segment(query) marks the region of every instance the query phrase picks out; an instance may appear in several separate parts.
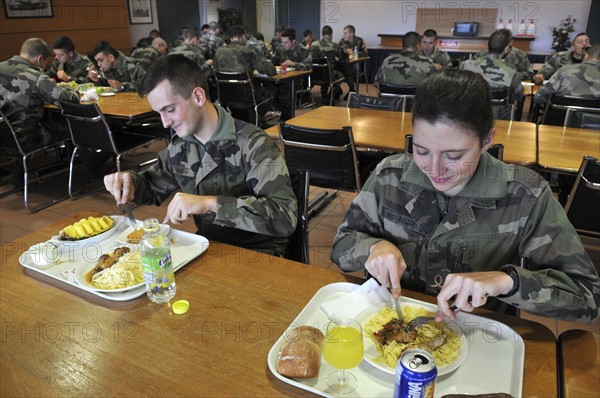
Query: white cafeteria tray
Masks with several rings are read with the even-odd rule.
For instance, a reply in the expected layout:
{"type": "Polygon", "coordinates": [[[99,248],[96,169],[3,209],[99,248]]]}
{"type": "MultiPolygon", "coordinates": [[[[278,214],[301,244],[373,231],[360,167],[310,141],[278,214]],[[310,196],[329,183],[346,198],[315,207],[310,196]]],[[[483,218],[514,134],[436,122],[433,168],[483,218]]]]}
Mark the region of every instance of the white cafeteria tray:
{"type": "MultiPolygon", "coordinates": [[[[111,216],[116,219],[115,231],[103,240],[80,245],[75,242],[70,242],[64,245],[59,244],[60,263],[47,269],[40,269],[32,262],[29,253],[23,253],[19,259],[22,266],[50,277],[108,300],[117,301],[125,301],[134,299],[146,293],[144,285],[131,290],[115,293],[98,292],[78,284],[75,280],[75,270],[80,266],[84,266],[91,263],[95,263],[100,255],[111,252],[117,247],[125,245],[117,241],[117,237],[130,226],[123,216],[111,216]]],[[[171,228],[169,235],[171,242],[171,255],[175,271],[177,271],[207,250],[209,243],[205,237],[171,228]]]]}
{"type": "MultiPolygon", "coordinates": [[[[468,313],[457,313],[457,320],[470,346],[464,362],[457,370],[436,380],[434,397],[440,397],[446,394],[475,394],[504,392],[516,397],[522,396],[523,365],[525,348],[523,340],[513,329],[502,323],[468,313]]],[[[334,283],[325,286],[318,291],[291,324],[290,329],[300,325],[310,325],[318,328],[324,332],[328,320],[325,314],[320,308],[320,304],[349,293],[359,286],[351,283],[334,283]]],[[[379,370],[364,360],[358,367],[350,370],[358,379],[358,387],[353,393],[343,396],[360,397],[389,397],[393,395],[394,376],[379,370]]],[[[336,396],[326,385],[326,377],[335,370],[323,359],[318,377],[306,379],[290,379],[279,374],[276,370],[277,357],[287,331],[275,343],[269,351],[267,360],[269,368],[274,375],[284,382],[322,396],[336,396]]],[[[436,310],[437,306],[401,296],[401,301],[408,304],[413,303],[436,310]]]]}

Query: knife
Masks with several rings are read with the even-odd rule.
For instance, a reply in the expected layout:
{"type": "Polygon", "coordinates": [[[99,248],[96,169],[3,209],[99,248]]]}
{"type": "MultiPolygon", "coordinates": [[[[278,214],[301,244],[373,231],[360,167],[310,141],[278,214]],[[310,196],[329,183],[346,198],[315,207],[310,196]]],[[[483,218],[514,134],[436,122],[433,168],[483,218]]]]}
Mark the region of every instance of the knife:
{"type": "Polygon", "coordinates": [[[404,321],[401,307],[399,302],[399,298],[392,297],[392,301],[393,300],[396,312],[401,323],[404,323],[404,321]]]}
{"type": "Polygon", "coordinates": [[[129,220],[131,226],[136,230],[140,229],[140,228],[137,221],[132,212],[131,208],[126,204],[122,205],[118,205],[125,213],[129,220]]]}

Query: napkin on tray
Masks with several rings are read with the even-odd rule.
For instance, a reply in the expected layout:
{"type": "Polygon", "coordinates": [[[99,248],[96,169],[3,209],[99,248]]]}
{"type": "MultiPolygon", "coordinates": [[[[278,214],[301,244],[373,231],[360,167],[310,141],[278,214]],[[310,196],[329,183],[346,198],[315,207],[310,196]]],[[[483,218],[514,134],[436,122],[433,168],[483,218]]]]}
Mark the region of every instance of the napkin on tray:
{"type": "Polygon", "coordinates": [[[368,308],[379,304],[388,302],[392,296],[386,288],[378,284],[374,278],[372,278],[351,292],[341,297],[325,302],[320,305],[321,310],[326,314],[329,319],[344,318],[352,318],[359,314],[364,310],[368,308]]]}

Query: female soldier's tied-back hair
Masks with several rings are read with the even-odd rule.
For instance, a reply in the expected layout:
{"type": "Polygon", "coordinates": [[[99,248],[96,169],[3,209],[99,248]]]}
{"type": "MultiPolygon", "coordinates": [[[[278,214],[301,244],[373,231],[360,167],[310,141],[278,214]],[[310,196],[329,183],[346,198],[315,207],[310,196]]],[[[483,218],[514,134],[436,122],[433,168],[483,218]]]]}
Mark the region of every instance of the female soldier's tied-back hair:
{"type": "Polygon", "coordinates": [[[489,134],[493,126],[494,121],[491,100],[491,94],[488,82],[479,74],[454,68],[444,68],[442,71],[435,73],[422,81],[417,87],[412,111],[413,117],[413,124],[416,119],[421,119],[432,125],[438,122],[449,122],[472,132],[479,137],[481,144],[489,134]]]}

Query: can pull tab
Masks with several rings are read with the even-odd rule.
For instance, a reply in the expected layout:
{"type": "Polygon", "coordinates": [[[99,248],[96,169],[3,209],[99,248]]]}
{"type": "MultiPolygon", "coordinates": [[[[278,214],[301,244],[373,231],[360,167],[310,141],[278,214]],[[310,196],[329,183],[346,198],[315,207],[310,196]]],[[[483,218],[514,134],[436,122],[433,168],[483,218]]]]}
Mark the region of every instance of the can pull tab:
{"type": "Polygon", "coordinates": [[[428,358],[422,355],[416,354],[409,362],[408,364],[409,368],[414,369],[418,368],[422,365],[427,365],[429,362],[428,358]]]}

